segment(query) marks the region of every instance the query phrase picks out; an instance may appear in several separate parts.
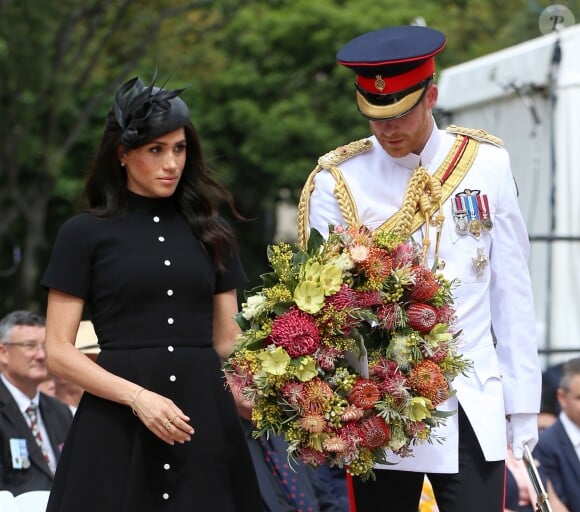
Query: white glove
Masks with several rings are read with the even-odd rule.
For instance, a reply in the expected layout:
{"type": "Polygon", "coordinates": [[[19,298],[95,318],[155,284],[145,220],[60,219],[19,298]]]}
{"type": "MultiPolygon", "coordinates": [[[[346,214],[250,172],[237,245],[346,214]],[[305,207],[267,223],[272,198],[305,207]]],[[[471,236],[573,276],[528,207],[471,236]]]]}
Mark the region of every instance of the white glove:
{"type": "Polygon", "coordinates": [[[514,457],[518,460],[522,460],[524,449],[526,443],[531,452],[538,441],[538,425],[537,414],[527,413],[519,413],[517,414],[512,414],[510,419],[507,424],[507,435],[508,443],[512,450],[514,457]]]}

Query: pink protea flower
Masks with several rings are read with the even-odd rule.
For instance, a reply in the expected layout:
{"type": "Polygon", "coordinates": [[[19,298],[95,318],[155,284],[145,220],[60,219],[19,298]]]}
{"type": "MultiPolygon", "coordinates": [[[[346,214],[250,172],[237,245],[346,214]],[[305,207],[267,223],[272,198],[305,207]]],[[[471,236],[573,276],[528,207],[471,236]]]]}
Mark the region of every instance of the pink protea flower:
{"type": "Polygon", "coordinates": [[[322,369],[327,371],[332,370],[335,368],[336,361],[342,356],[342,352],[334,347],[327,346],[321,345],[317,351],[314,356],[318,364],[322,369]]]}
{"type": "Polygon", "coordinates": [[[277,346],[284,348],[289,355],[294,358],[304,355],[312,354],[316,351],[320,344],[320,338],[318,328],[313,318],[306,313],[296,308],[292,308],[281,316],[276,318],[272,324],[269,340],[277,346]]]}
{"type": "Polygon", "coordinates": [[[437,323],[443,323],[448,325],[452,325],[455,321],[456,318],[455,313],[455,308],[448,304],[441,307],[437,308],[436,307],[437,323]]]}
{"type": "Polygon", "coordinates": [[[407,429],[409,436],[413,437],[417,437],[419,436],[426,430],[427,426],[424,422],[420,421],[414,421],[409,423],[407,429]]]}
{"type": "Polygon", "coordinates": [[[390,331],[405,325],[405,318],[404,311],[401,305],[397,303],[386,303],[378,306],[376,310],[377,318],[380,326],[385,330],[390,331]]]}
{"type": "Polygon", "coordinates": [[[303,392],[303,384],[298,382],[287,382],[282,386],[281,391],[282,395],[291,405],[296,406],[298,405],[303,392]]]}
{"type": "Polygon", "coordinates": [[[360,263],[366,261],[369,256],[369,247],[358,243],[353,245],[349,249],[349,253],[354,262],[360,263]]]}
{"type": "Polygon", "coordinates": [[[382,393],[393,398],[396,407],[400,406],[410,395],[410,394],[407,388],[407,379],[402,373],[398,373],[387,378],[379,383],[379,387],[382,393]]]}
{"type": "Polygon", "coordinates": [[[412,265],[414,260],[416,256],[416,251],[412,244],[408,243],[401,243],[394,248],[391,252],[392,263],[394,268],[400,268],[405,266],[412,265]]]}
{"type": "Polygon", "coordinates": [[[357,292],[357,301],[360,307],[366,308],[381,304],[382,302],[382,298],[380,292],[375,290],[367,291],[357,292]]]}
{"type": "Polygon", "coordinates": [[[376,449],[385,446],[389,441],[391,434],[390,428],[383,419],[377,416],[370,416],[359,423],[359,430],[361,437],[363,446],[364,446],[370,449],[376,449]]]}
{"type": "Polygon", "coordinates": [[[375,376],[380,379],[385,379],[390,378],[397,374],[400,374],[397,363],[391,360],[387,359],[383,357],[379,357],[375,363],[369,365],[369,371],[371,375],[375,376]]]}
{"type": "Polygon", "coordinates": [[[315,467],[321,465],[325,462],[326,455],[322,452],[309,447],[302,447],[299,452],[299,457],[304,463],[315,467]]]}

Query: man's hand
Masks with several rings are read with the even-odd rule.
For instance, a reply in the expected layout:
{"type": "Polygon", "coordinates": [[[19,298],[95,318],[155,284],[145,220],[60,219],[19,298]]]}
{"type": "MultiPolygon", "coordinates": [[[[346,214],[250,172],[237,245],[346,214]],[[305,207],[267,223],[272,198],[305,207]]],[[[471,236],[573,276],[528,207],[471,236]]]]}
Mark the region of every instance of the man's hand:
{"type": "Polygon", "coordinates": [[[522,459],[524,451],[524,445],[527,444],[531,452],[538,442],[538,423],[537,414],[520,413],[518,414],[512,414],[507,424],[507,436],[509,445],[511,446],[514,457],[518,460],[522,459]]]}

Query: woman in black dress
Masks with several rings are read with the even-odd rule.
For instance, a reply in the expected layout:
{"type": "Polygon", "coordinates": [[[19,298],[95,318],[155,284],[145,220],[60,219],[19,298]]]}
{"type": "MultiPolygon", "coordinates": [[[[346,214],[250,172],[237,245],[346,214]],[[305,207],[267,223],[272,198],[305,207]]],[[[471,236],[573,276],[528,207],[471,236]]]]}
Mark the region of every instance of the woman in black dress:
{"type": "Polygon", "coordinates": [[[85,186],[89,209],[65,222],[59,231],[42,283],[49,291],[47,314],[46,349],[50,371],[81,386],[85,391],[61,454],[49,501],[47,512],[193,512],[257,512],[262,508],[258,486],[233,397],[225,387],[219,360],[230,352],[238,330],[233,318],[237,310],[236,288],[247,280],[237,255],[236,240],[229,226],[217,216],[217,208],[222,201],[232,206],[230,195],[209,174],[202,157],[199,140],[179,90],[159,89],[134,78],[119,88],[85,186]],[[73,346],[85,305],[89,311],[102,349],[95,364],[73,346]]]}

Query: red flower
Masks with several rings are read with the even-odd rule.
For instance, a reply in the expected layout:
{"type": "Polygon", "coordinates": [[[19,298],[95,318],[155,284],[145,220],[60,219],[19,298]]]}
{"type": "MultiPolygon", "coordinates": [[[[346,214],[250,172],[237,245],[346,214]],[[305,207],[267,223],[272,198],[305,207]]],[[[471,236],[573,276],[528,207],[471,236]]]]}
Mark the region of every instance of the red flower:
{"type": "Polygon", "coordinates": [[[358,302],[360,306],[364,308],[368,308],[373,306],[382,304],[382,298],[380,292],[375,290],[371,291],[365,291],[357,292],[358,296],[358,302]]]}
{"type": "Polygon", "coordinates": [[[287,312],[274,320],[269,338],[272,343],[285,349],[291,357],[295,358],[303,355],[313,354],[320,345],[320,338],[317,325],[312,317],[298,309],[292,308],[287,312]]]}
{"type": "Polygon", "coordinates": [[[414,303],[409,306],[407,312],[409,325],[415,330],[422,332],[428,332],[433,328],[437,321],[436,309],[427,304],[421,303],[414,303]]]}
{"type": "Polygon", "coordinates": [[[352,404],[362,409],[371,409],[380,398],[380,391],[378,386],[371,380],[363,378],[358,378],[354,384],[349,395],[349,399],[352,404]]]}
{"type": "Polygon", "coordinates": [[[328,297],[325,301],[325,305],[330,305],[334,306],[335,310],[342,310],[348,308],[355,308],[359,306],[357,293],[351,288],[343,284],[340,288],[338,292],[328,297]]]}
{"type": "Polygon", "coordinates": [[[359,423],[359,430],[361,437],[363,446],[372,449],[383,447],[387,444],[390,438],[391,434],[390,428],[383,419],[377,416],[370,416],[359,423]]]}
{"type": "Polygon", "coordinates": [[[432,272],[427,268],[421,265],[413,266],[411,272],[414,279],[414,285],[410,292],[410,298],[415,301],[420,302],[424,302],[430,300],[436,294],[439,289],[439,285],[436,280],[432,272]]]}

